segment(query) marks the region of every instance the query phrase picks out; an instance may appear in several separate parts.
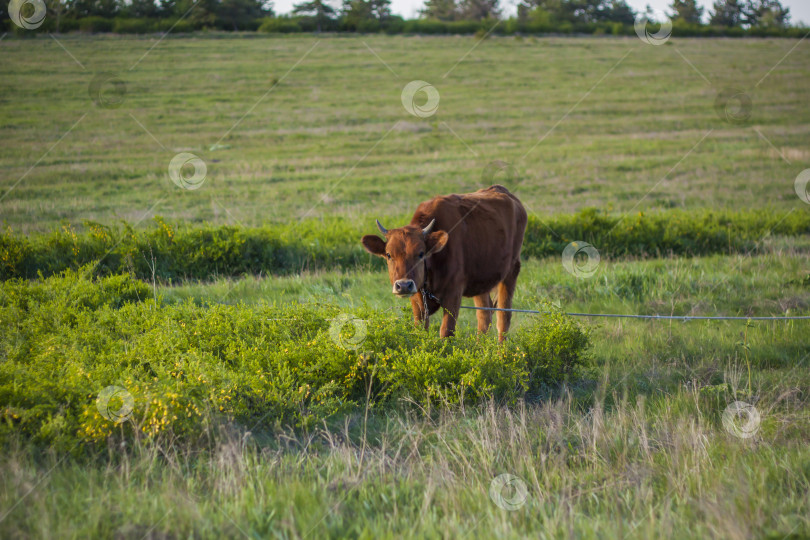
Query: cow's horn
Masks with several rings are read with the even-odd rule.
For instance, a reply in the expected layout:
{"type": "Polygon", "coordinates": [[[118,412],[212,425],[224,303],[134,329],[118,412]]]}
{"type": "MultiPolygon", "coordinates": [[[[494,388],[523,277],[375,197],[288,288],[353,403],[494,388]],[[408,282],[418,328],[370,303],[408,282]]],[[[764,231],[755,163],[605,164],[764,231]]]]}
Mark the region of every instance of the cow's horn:
{"type": "Polygon", "coordinates": [[[388,231],[380,222],[378,219],[376,221],[377,225],[381,232],[385,235],[387,235],[388,231]]]}
{"type": "Polygon", "coordinates": [[[435,223],[435,217],[422,231],[423,235],[426,235],[430,233],[435,223]]]}

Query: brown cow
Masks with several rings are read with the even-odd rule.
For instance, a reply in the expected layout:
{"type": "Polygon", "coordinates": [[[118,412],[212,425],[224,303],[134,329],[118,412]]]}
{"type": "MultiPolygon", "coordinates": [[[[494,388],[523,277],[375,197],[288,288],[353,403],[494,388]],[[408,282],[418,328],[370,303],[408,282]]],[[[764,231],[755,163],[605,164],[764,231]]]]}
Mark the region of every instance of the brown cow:
{"type": "MultiPolygon", "coordinates": [[[[442,307],[444,312],[440,335],[446,337],[453,335],[460,308],[462,297],[473,297],[477,307],[492,307],[491,290],[497,286],[497,308],[510,309],[520,267],[520,254],[528,215],[519,200],[500,184],[473,193],[438,196],[419,205],[409,225],[388,231],[377,221],[378,227],[385,236],[385,241],[374,235],[365,235],[361,241],[368,252],[386,258],[394,295],[411,300],[415,323],[429,327],[429,316],[442,307]]],[[[511,323],[511,312],[498,311],[497,318],[499,341],[503,341],[511,323]]],[[[486,333],[491,323],[491,312],[479,310],[477,314],[479,332],[486,333]]]]}

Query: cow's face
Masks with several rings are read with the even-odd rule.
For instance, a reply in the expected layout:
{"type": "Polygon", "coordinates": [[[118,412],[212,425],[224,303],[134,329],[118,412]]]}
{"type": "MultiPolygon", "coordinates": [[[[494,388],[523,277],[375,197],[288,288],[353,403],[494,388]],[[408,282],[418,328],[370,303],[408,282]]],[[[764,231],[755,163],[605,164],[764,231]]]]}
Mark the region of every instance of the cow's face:
{"type": "Polygon", "coordinates": [[[425,280],[425,265],[428,258],[432,255],[444,249],[449,238],[448,232],[440,231],[432,231],[435,219],[424,229],[411,225],[397,229],[387,230],[377,221],[378,226],[385,236],[385,241],[374,235],[367,235],[363,237],[362,242],[366,250],[372,254],[386,258],[388,266],[389,277],[392,285],[392,293],[403,298],[410,297],[423,287],[425,280]]]}

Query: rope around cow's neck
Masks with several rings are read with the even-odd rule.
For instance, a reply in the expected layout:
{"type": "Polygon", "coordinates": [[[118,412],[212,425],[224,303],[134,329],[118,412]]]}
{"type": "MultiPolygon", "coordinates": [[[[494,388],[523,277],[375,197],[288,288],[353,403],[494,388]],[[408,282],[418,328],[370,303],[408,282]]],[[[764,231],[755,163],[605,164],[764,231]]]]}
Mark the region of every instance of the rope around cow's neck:
{"type": "Polygon", "coordinates": [[[424,259],[425,271],[425,278],[423,286],[420,290],[422,296],[423,302],[423,315],[426,320],[429,315],[427,304],[427,298],[429,297],[433,300],[437,302],[442,309],[444,309],[440,299],[434,295],[428,290],[430,277],[430,270],[428,264],[428,259],[424,259]]]}

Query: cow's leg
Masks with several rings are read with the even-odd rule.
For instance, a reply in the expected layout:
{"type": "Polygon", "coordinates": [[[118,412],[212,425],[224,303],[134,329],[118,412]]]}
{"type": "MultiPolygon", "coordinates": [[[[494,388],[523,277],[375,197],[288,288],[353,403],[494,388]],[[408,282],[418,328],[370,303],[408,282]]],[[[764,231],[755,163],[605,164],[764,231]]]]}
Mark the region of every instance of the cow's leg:
{"type": "MultiPolygon", "coordinates": [[[[517,261],[508,276],[497,286],[497,307],[503,309],[511,309],[513,296],[516,285],[517,278],[521,268],[520,261],[517,261]]],[[[508,311],[497,311],[497,320],[498,336],[499,342],[503,342],[511,324],[511,317],[512,313],[508,311]]]]}
{"type": "Polygon", "coordinates": [[[417,294],[411,297],[411,301],[415,325],[418,327],[422,325],[426,331],[429,327],[429,316],[426,308],[423,302],[421,295],[417,294]]]}
{"type": "MultiPolygon", "coordinates": [[[[477,310],[476,313],[478,324],[478,329],[479,333],[487,333],[488,330],[491,324],[492,316],[492,312],[487,310],[477,310]]],[[[491,308],[493,304],[489,292],[482,294],[474,297],[474,302],[476,307],[491,308]]]]}
{"type": "Polygon", "coordinates": [[[442,304],[443,310],[443,318],[440,333],[440,337],[449,337],[453,336],[460,309],[461,301],[461,294],[447,298],[443,298],[442,304]]]}

